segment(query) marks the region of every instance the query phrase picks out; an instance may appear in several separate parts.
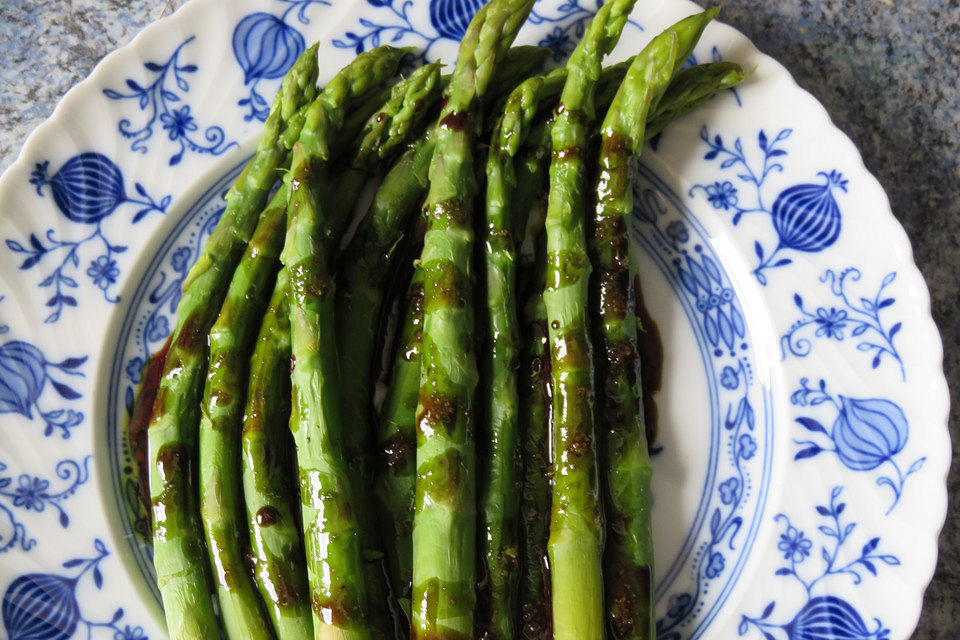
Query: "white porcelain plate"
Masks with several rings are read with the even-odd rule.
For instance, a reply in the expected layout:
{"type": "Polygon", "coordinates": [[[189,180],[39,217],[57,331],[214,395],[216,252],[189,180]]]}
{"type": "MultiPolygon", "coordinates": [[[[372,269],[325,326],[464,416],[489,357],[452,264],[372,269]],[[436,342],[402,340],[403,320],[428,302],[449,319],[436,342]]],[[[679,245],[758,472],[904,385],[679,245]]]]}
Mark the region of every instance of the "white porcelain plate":
{"type": "MultiPolygon", "coordinates": [[[[932,574],[946,505],[948,395],[927,290],[881,187],[820,105],[742,35],[719,22],[708,27],[694,58],[735,60],[754,72],[744,84],[676,123],[646,151],[637,177],[634,231],[646,302],[663,342],[662,386],[656,397],[660,438],[654,464],[658,624],[661,640],[741,637],[759,640],[875,640],[908,638],[918,618],[924,589],[932,574]]],[[[195,0],[104,60],[33,135],[0,183],[0,582],[3,628],[10,640],[88,638],[127,640],[165,637],[149,552],[141,543],[135,486],[128,480],[132,462],[121,435],[141,364],[168,334],[184,276],[223,207],[222,195],[251,151],[280,78],[306,44],[319,38],[324,80],[358,51],[386,42],[419,47],[427,58],[454,61],[457,41],[480,0],[195,0]]],[[[519,41],[550,46],[559,60],[569,53],[596,7],[595,0],[540,0],[519,41]]],[[[633,54],[662,28],[698,8],[683,0],[643,0],[613,57],[633,54]]]]}

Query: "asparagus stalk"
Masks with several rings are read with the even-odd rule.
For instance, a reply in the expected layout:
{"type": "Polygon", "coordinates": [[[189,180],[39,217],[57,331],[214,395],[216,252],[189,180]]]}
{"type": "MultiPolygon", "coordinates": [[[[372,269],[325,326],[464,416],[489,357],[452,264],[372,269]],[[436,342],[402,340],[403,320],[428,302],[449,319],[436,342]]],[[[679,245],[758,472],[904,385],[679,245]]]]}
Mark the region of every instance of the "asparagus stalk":
{"type": "Polygon", "coordinates": [[[288,208],[288,232],[281,258],[290,278],[290,321],[293,362],[291,427],[297,447],[308,579],[310,587],[315,636],[357,639],[386,638],[390,632],[385,599],[372,598],[378,586],[365,579],[363,536],[360,523],[366,508],[364,493],[354,484],[345,459],[344,422],[341,415],[339,370],[334,322],[335,287],[329,272],[329,252],[321,239],[328,220],[327,208],[318,187],[324,182],[330,141],[355,103],[392,76],[406,50],[382,47],[361,54],[331,80],[309,111],[298,144],[294,147],[292,166],[287,178],[291,191],[288,208]]]}
{"type": "Polygon", "coordinates": [[[180,640],[216,638],[219,633],[212,600],[197,498],[192,488],[197,470],[197,431],[206,360],[206,336],[214,322],[235,268],[276,178],[276,170],[285,164],[290,146],[300,133],[305,108],[316,96],[317,46],[307,48],[288,73],[270,111],[258,149],[228,194],[226,210],[184,283],[184,292],[177,309],[177,318],[148,432],[151,467],[149,477],[154,526],[154,559],[169,635],[180,640]]]}
{"type": "Polygon", "coordinates": [[[417,417],[417,477],[413,541],[414,557],[412,638],[471,637],[474,631],[476,502],[474,489],[473,396],[478,380],[473,332],[472,287],[473,209],[477,186],[472,159],[472,141],[480,121],[478,100],[484,96],[493,71],[503,57],[533,5],[533,0],[494,0],[477,11],[464,36],[436,133],[436,149],[430,166],[430,186],[425,209],[427,224],[421,263],[424,274],[424,314],[422,368],[417,417]]]}
{"type": "Polygon", "coordinates": [[[481,466],[479,486],[480,522],[480,556],[483,566],[477,630],[483,638],[507,640],[516,637],[516,629],[519,570],[519,521],[521,461],[519,446],[517,362],[519,358],[520,334],[516,312],[517,249],[516,232],[524,229],[529,208],[512,207],[517,182],[513,158],[525,138],[542,101],[551,103],[561,91],[566,74],[563,68],[547,74],[533,77],[520,84],[507,98],[503,114],[494,127],[486,164],[485,253],[486,314],[485,363],[483,370],[483,406],[486,428],[482,436],[487,445],[486,458],[481,466]]]}
{"type": "MultiPolygon", "coordinates": [[[[523,561],[519,594],[521,628],[520,636],[526,640],[550,640],[552,636],[552,622],[550,573],[547,561],[551,496],[551,461],[549,456],[552,419],[550,354],[546,310],[543,300],[542,278],[538,280],[523,306],[523,318],[525,338],[521,362],[520,405],[523,430],[522,453],[524,460],[521,505],[523,532],[523,561]]],[[[542,268],[537,270],[542,277],[542,268]]]]}
{"type": "Polygon", "coordinates": [[[241,446],[241,469],[251,550],[254,558],[254,577],[277,637],[281,640],[311,640],[313,632],[306,576],[303,566],[304,548],[298,524],[299,516],[295,509],[297,492],[295,480],[292,437],[288,428],[290,409],[290,344],[287,273],[283,269],[277,275],[275,287],[262,323],[251,359],[246,407],[244,412],[241,446]]]}
{"type": "Polygon", "coordinates": [[[634,4],[633,0],[611,0],[600,8],[568,62],[568,74],[551,131],[553,154],[550,169],[550,185],[546,223],[547,268],[544,300],[547,312],[551,353],[555,452],[549,546],[552,589],[553,632],[556,640],[575,640],[604,637],[601,558],[603,543],[603,512],[600,498],[594,417],[593,361],[588,304],[588,283],[591,270],[585,235],[584,156],[587,151],[588,130],[595,117],[594,93],[602,59],[614,46],[634,4]]]}
{"type": "Polygon", "coordinates": [[[427,64],[417,69],[407,78],[396,85],[390,98],[374,119],[361,141],[357,154],[358,158],[367,158],[370,166],[377,161],[388,159],[406,140],[410,139],[411,133],[427,116],[440,101],[446,81],[441,79],[440,70],[441,64],[436,62],[427,64]]]}
{"type": "Polygon", "coordinates": [[[730,62],[716,62],[697,65],[684,69],[676,73],[666,91],[648,120],[644,135],[647,140],[659,134],[674,120],[696,109],[718,92],[735,86],[744,80],[745,75],[740,65],[730,62]]]}
{"type": "Polygon", "coordinates": [[[523,341],[520,360],[519,393],[522,465],[521,512],[522,547],[518,603],[521,639],[530,640],[549,640],[553,637],[549,571],[547,557],[551,496],[551,471],[550,444],[552,423],[551,418],[550,356],[545,305],[543,301],[546,261],[543,237],[550,150],[549,127],[543,121],[530,135],[524,149],[515,159],[517,181],[513,210],[530,212],[523,233],[519,282],[518,289],[524,293],[520,309],[523,341]]]}
{"type": "Polygon", "coordinates": [[[412,540],[416,475],[416,412],[421,370],[421,350],[423,319],[423,272],[416,268],[406,293],[401,326],[398,334],[385,398],[381,408],[378,447],[384,462],[376,479],[375,490],[381,515],[381,530],[386,552],[388,572],[395,597],[409,619],[413,569],[413,549],[412,540]]]}
{"type": "Polygon", "coordinates": [[[254,320],[262,317],[273,287],[283,241],[286,218],[286,187],[281,187],[261,216],[253,235],[231,281],[219,315],[209,334],[209,363],[201,409],[199,440],[199,468],[200,512],[206,538],[208,556],[220,606],[221,622],[229,638],[271,638],[273,634],[255,586],[244,565],[241,533],[243,529],[241,487],[239,482],[240,438],[249,359],[258,328],[254,320]]]}
{"type": "MultiPolygon", "coordinates": [[[[549,352],[546,348],[546,312],[542,297],[543,268],[539,261],[532,265],[529,258],[543,229],[543,219],[534,203],[544,192],[543,182],[547,166],[543,161],[551,145],[548,122],[541,122],[530,133],[524,148],[515,161],[517,169],[516,210],[531,212],[524,241],[520,280],[529,291],[523,310],[525,331],[524,354],[521,360],[521,417],[523,437],[524,476],[521,508],[523,531],[523,543],[520,597],[521,636],[528,640],[552,639],[552,624],[550,606],[550,580],[547,559],[547,538],[549,529],[550,491],[548,476],[550,472],[549,448],[550,374],[549,352]]],[[[720,90],[734,85],[744,77],[737,64],[722,62],[695,66],[678,72],[664,96],[649,117],[645,135],[648,139],[663,129],[673,118],[688,112],[720,90]]],[[[603,69],[597,89],[596,111],[606,111],[629,67],[632,60],[603,69]]]]}
{"type": "MultiPolygon", "coordinates": [[[[370,398],[369,373],[386,279],[395,269],[397,249],[403,244],[402,230],[408,227],[408,220],[417,209],[428,187],[428,172],[435,146],[429,130],[420,140],[407,150],[385,177],[342,260],[343,269],[337,304],[337,323],[341,344],[341,375],[357,381],[349,395],[356,403],[354,414],[360,420],[367,414],[370,398]]],[[[408,616],[410,612],[412,566],[412,529],[415,468],[413,435],[420,370],[418,347],[416,357],[410,356],[411,362],[397,362],[394,377],[398,384],[389,388],[380,430],[378,450],[392,463],[376,477],[375,491],[382,516],[382,532],[389,576],[395,596],[408,616]],[[413,384],[412,407],[401,399],[407,397],[406,384],[413,384]],[[409,434],[398,435],[397,425],[409,426],[409,434]],[[398,449],[404,442],[410,445],[405,451],[398,449]]],[[[514,47],[505,54],[503,64],[496,70],[494,82],[498,87],[511,86],[542,65],[545,54],[541,47],[514,47]]],[[[409,318],[406,327],[422,325],[422,274],[418,273],[419,304],[416,319],[409,318]]]]}
{"type": "MultiPolygon", "coordinates": [[[[635,57],[602,123],[597,193],[591,250],[595,267],[599,317],[598,340],[601,354],[600,419],[603,437],[608,519],[608,540],[604,558],[607,617],[614,637],[620,640],[654,640],[656,636],[654,602],[653,547],[651,520],[651,486],[652,469],[642,412],[635,298],[638,275],[630,254],[628,223],[633,206],[629,161],[642,151],[648,114],[657,107],[678,67],[687,57],[715,10],[688,17],[659,35],[635,57]]],[[[665,118],[674,116],[676,108],[662,113],[665,118]]],[[[684,94],[682,85],[676,94],[684,94]]]]}

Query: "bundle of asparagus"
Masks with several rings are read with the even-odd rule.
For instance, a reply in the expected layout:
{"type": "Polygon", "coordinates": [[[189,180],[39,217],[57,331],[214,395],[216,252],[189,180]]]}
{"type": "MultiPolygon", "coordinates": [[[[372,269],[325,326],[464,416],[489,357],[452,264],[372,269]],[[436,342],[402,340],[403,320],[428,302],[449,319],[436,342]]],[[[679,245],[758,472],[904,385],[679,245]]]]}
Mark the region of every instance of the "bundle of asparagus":
{"type": "Polygon", "coordinates": [[[635,307],[636,272],[629,253],[627,218],[632,209],[629,166],[650,136],[744,76],[737,64],[715,63],[680,70],[715,11],[690,16],[659,35],[630,61],[602,69],[602,60],[616,44],[635,0],[611,0],[598,11],[566,66],[544,73],[545,49],[511,46],[534,0],[491,0],[472,18],[451,76],[440,76],[440,64],[428,64],[397,80],[397,71],[408,50],[385,46],[362,53],[318,91],[317,46],[307,49],[283,80],[257,151],[229,193],[225,212],[186,280],[169,349],[152,360],[158,385],[141,390],[141,405],[152,406],[148,435],[155,567],[171,638],[304,638],[531,639],[654,638],[650,465],[642,413],[635,307]],[[349,244],[339,246],[361,192],[370,178],[380,183],[349,244]],[[402,298],[396,339],[383,346],[380,339],[392,298],[402,298]],[[378,413],[374,410],[375,382],[386,368],[386,393],[378,413]]]}

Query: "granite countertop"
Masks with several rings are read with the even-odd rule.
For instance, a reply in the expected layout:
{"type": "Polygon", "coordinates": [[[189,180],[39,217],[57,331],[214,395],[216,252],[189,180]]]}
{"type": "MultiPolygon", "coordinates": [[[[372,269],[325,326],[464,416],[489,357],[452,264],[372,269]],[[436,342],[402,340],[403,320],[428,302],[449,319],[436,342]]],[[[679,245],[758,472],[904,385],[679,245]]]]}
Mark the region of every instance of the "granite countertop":
{"type": "MultiPolygon", "coordinates": [[[[953,0],[793,0],[762,2],[751,0],[708,1],[709,5],[724,4],[722,19],[743,31],[759,48],[782,62],[803,86],[823,103],[838,126],[852,138],[863,154],[867,166],[887,189],[894,212],[912,239],[916,259],[931,288],[933,314],[943,334],[946,372],[952,388],[951,429],[955,459],[960,442],[960,280],[956,275],[960,262],[960,139],[960,2],[953,0]]],[[[0,6],[0,139],[0,171],[12,163],[27,134],[50,114],[59,98],[73,85],[84,78],[101,57],[131,40],[143,26],[185,4],[185,0],[5,0],[0,6]]],[[[949,479],[950,509],[941,542],[937,573],[925,597],[925,608],[914,640],[960,639],[960,471],[955,464],[949,479]]]]}

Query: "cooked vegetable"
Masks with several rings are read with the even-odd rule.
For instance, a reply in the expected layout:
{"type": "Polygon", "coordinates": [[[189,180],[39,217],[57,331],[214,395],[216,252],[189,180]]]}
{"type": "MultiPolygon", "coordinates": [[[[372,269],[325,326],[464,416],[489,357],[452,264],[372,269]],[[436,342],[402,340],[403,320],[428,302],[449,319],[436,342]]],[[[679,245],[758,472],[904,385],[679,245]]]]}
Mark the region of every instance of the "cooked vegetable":
{"type": "Polygon", "coordinates": [[[557,640],[575,640],[604,637],[601,557],[603,545],[604,525],[599,487],[596,434],[594,426],[594,357],[590,336],[588,286],[591,269],[585,234],[585,198],[584,187],[588,132],[596,116],[594,95],[603,57],[613,48],[634,4],[633,0],[609,0],[595,15],[567,64],[567,77],[551,131],[553,153],[551,162],[546,227],[547,258],[546,285],[543,296],[547,312],[550,346],[554,429],[553,492],[548,546],[552,587],[553,634],[557,640]]]}
{"type": "Polygon", "coordinates": [[[482,376],[484,428],[478,429],[486,456],[479,468],[480,555],[483,566],[477,627],[481,637],[507,639],[516,637],[517,603],[520,562],[519,520],[521,469],[517,368],[520,344],[520,332],[516,309],[516,293],[518,248],[515,234],[523,231],[529,209],[513,207],[516,179],[513,157],[526,137],[542,101],[552,105],[564,83],[565,69],[525,80],[507,98],[503,114],[494,127],[486,165],[486,198],[484,231],[485,289],[487,297],[486,334],[484,343],[482,376]]]}
{"type": "Polygon", "coordinates": [[[243,553],[244,531],[242,486],[239,481],[240,439],[249,360],[258,329],[257,321],[262,317],[272,292],[284,239],[287,189],[282,187],[262,214],[247,248],[234,273],[218,317],[209,332],[209,363],[201,409],[199,439],[199,470],[200,512],[206,537],[208,557],[220,606],[221,622],[229,638],[270,639],[273,634],[258,593],[245,565],[243,553]]]}
{"type": "Polygon", "coordinates": [[[309,640],[314,637],[304,559],[304,548],[298,524],[296,470],[292,438],[288,426],[290,411],[290,336],[288,310],[288,278],[285,269],[277,274],[275,286],[258,335],[250,364],[249,382],[241,442],[241,468],[251,551],[255,559],[254,578],[277,636],[281,640],[309,640]]]}
{"type": "Polygon", "coordinates": [[[349,111],[370,92],[390,80],[406,50],[382,46],[360,55],[332,79],[316,102],[309,109],[299,142],[294,146],[292,166],[286,179],[291,187],[286,241],[281,258],[289,274],[291,342],[293,354],[291,427],[297,447],[305,545],[315,636],[364,639],[388,637],[390,630],[386,599],[370,597],[377,587],[365,579],[363,534],[360,525],[365,498],[348,470],[345,449],[346,436],[341,411],[339,369],[334,322],[335,291],[327,248],[322,240],[329,208],[322,192],[331,142],[349,111]]]}
{"type": "Polygon", "coordinates": [[[378,450],[382,457],[382,467],[376,478],[375,492],[380,510],[381,533],[386,551],[388,573],[395,597],[409,620],[413,569],[413,548],[412,539],[416,474],[416,413],[421,371],[421,349],[423,314],[423,272],[416,268],[406,294],[385,398],[380,413],[378,450]]]}
{"type": "Polygon", "coordinates": [[[424,316],[422,362],[417,421],[417,477],[413,542],[414,556],[412,637],[424,640],[443,634],[451,638],[470,638],[474,632],[476,507],[474,486],[473,397],[477,382],[476,353],[474,345],[471,254],[473,249],[473,208],[478,188],[472,160],[473,139],[480,124],[478,100],[484,95],[492,75],[533,5],[533,0],[494,0],[477,11],[465,34],[436,132],[436,147],[429,172],[430,186],[425,207],[427,226],[420,265],[424,273],[424,316]]]}
{"type": "Polygon", "coordinates": [[[317,45],[305,50],[287,75],[270,111],[257,151],[228,193],[226,209],[197,261],[184,281],[184,292],[177,309],[177,320],[157,396],[148,433],[151,466],[149,475],[154,527],[154,559],[169,635],[180,640],[215,638],[219,635],[212,597],[197,497],[193,489],[197,464],[197,435],[207,356],[207,333],[215,320],[237,264],[256,225],[278,171],[287,162],[289,149],[299,135],[306,108],[316,96],[317,45]]]}
{"type": "MultiPolygon", "coordinates": [[[[689,55],[715,10],[688,17],[657,36],[633,61],[602,123],[596,202],[591,249],[596,275],[600,361],[600,405],[608,528],[604,562],[607,617],[614,636],[619,639],[652,640],[656,637],[655,625],[651,486],[652,469],[642,412],[635,298],[638,276],[630,254],[628,224],[633,205],[629,163],[631,156],[639,156],[644,143],[648,114],[657,107],[676,70],[689,55]]],[[[672,109],[661,117],[669,118],[676,114],[672,109]]]]}

